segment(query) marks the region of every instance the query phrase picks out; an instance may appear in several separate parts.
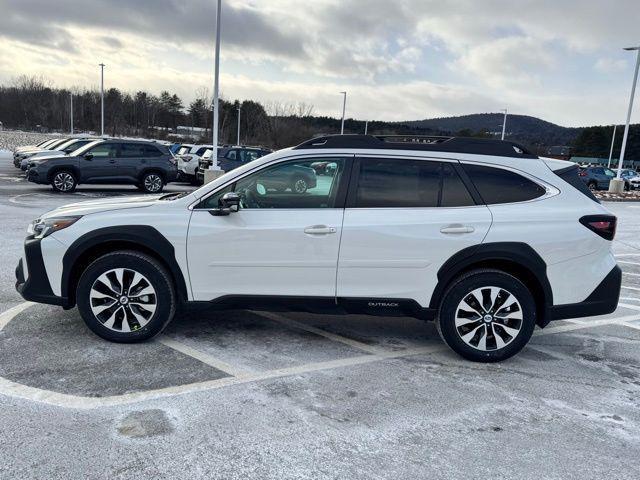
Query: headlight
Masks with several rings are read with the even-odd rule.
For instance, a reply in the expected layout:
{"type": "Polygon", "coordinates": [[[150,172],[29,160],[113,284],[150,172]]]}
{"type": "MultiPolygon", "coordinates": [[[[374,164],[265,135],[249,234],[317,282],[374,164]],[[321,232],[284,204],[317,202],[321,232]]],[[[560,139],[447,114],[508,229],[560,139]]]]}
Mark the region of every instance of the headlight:
{"type": "Polygon", "coordinates": [[[80,216],[69,216],[67,217],[56,217],[44,219],[45,220],[40,219],[34,220],[29,226],[27,230],[27,235],[32,235],[36,238],[43,238],[55,232],[68,227],[72,225],[82,217],[80,216]]]}

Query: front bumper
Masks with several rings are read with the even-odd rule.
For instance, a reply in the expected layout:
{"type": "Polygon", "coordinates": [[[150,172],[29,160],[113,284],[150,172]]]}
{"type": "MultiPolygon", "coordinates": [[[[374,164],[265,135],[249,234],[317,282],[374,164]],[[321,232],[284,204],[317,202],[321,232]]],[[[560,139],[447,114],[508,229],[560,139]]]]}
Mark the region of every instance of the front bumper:
{"type": "Polygon", "coordinates": [[[616,265],[589,296],[582,302],[571,304],[555,305],[548,308],[547,316],[548,320],[558,320],[572,318],[586,317],[609,314],[616,310],[618,303],[620,294],[622,279],[622,272],[619,266],[616,265]]]}
{"type": "Polygon", "coordinates": [[[67,298],[54,295],[49,282],[42,255],[41,244],[41,239],[37,239],[29,237],[25,240],[24,251],[25,249],[26,270],[21,257],[15,270],[16,280],[16,289],[25,300],[41,303],[56,305],[66,307],[70,306],[67,298]],[[25,269],[28,273],[25,279],[25,269]]]}

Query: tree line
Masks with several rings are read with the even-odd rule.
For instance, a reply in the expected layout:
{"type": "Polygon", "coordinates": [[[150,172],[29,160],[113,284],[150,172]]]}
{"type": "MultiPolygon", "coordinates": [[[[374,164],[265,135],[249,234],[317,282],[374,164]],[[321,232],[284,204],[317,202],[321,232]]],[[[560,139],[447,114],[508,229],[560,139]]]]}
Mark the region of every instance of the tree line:
{"type": "MultiPolygon", "coordinates": [[[[100,132],[101,107],[99,90],[83,88],[56,88],[46,78],[38,76],[20,76],[7,85],[0,85],[0,120],[6,128],[62,132],[69,132],[71,108],[70,96],[73,95],[74,130],[78,132],[100,132]]],[[[212,100],[206,88],[196,90],[194,99],[186,106],[177,94],[166,91],[154,95],[144,91],[124,92],[116,88],[105,89],[105,134],[112,136],[128,136],[165,139],[176,131],[177,126],[205,128],[197,142],[211,143],[212,100]]],[[[340,119],[323,116],[314,116],[312,105],[302,103],[270,102],[263,104],[251,100],[231,101],[221,97],[219,104],[219,133],[220,143],[236,143],[238,106],[240,106],[241,134],[241,143],[279,148],[294,145],[319,134],[332,134],[340,132],[340,119]]],[[[442,132],[427,128],[419,128],[404,124],[377,121],[368,123],[368,132],[379,134],[442,134],[442,132]]],[[[345,122],[345,133],[364,133],[365,122],[347,118],[345,122]]]]}
{"type": "MultiPolygon", "coordinates": [[[[19,76],[8,85],[0,85],[0,121],[8,128],[62,132],[68,132],[70,127],[70,97],[73,93],[74,129],[79,132],[100,132],[100,91],[95,89],[56,88],[46,78],[39,76],[19,76]]],[[[175,132],[177,126],[197,127],[203,129],[199,143],[211,143],[212,100],[206,87],[197,89],[193,99],[187,106],[177,94],[166,91],[154,95],[144,91],[124,92],[116,88],[110,88],[105,91],[105,134],[113,136],[128,136],[165,139],[175,132]]],[[[302,103],[270,102],[263,104],[252,100],[236,101],[221,98],[219,104],[220,143],[232,144],[236,142],[238,106],[241,112],[241,143],[279,148],[295,145],[318,134],[334,134],[340,132],[340,119],[324,116],[315,116],[312,105],[302,103]]],[[[574,147],[574,155],[601,157],[608,157],[613,127],[600,126],[571,129],[551,124],[532,117],[510,116],[508,125],[511,132],[507,138],[522,143],[540,154],[546,153],[546,148],[563,142],[574,147]]],[[[368,132],[374,134],[449,135],[495,138],[488,127],[497,127],[501,118],[499,114],[475,114],[459,117],[409,122],[393,122],[373,121],[368,124],[368,132]]],[[[640,125],[633,125],[630,131],[626,158],[640,160],[640,125]]],[[[345,133],[364,133],[365,121],[345,119],[345,133]]],[[[614,158],[619,155],[623,128],[618,126],[614,158]]]]}
{"type": "MultiPolygon", "coordinates": [[[[582,129],[576,138],[573,143],[574,151],[574,155],[578,156],[608,158],[610,152],[614,127],[612,126],[595,126],[582,129]]],[[[630,126],[625,153],[625,160],[631,160],[640,161],[640,124],[635,124],[630,126]]],[[[615,140],[612,158],[619,158],[621,150],[624,129],[624,125],[618,125],[615,134],[615,140]]]]}

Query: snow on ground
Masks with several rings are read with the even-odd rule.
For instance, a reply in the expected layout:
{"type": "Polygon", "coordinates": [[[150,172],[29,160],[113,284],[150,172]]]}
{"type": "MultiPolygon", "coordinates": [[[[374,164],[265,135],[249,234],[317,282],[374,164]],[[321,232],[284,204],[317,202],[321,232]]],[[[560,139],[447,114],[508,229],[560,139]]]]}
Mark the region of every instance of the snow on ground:
{"type": "Polygon", "coordinates": [[[9,130],[0,131],[0,151],[6,150],[7,151],[13,151],[15,148],[26,145],[34,145],[43,141],[49,138],[52,138],[59,135],[44,134],[35,132],[28,132],[9,130]]]}

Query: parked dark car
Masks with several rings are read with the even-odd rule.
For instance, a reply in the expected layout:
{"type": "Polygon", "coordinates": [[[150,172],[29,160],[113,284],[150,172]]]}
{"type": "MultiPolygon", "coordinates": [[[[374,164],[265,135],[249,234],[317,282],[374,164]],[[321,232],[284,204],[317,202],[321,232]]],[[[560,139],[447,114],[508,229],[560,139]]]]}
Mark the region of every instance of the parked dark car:
{"type": "MultiPolygon", "coordinates": [[[[581,167],[578,174],[582,181],[586,183],[590,190],[608,189],[611,179],[616,178],[616,173],[609,168],[597,166],[591,167],[581,167]]],[[[625,182],[624,189],[629,190],[630,188],[630,184],[628,180],[623,178],[625,182]]]]}
{"type": "Polygon", "coordinates": [[[317,177],[314,169],[306,166],[292,164],[276,169],[266,170],[264,174],[259,178],[259,182],[267,189],[271,189],[280,192],[290,191],[297,194],[303,194],[309,189],[314,189],[317,185],[317,177]]]}
{"type": "MultiPolygon", "coordinates": [[[[226,172],[230,171],[265,155],[272,153],[272,150],[260,147],[234,146],[226,146],[218,148],[218,164],[221,169],[226,172]]],[[[196,175],[199,183],[203,183],[204,179],[204,170],[208,169],[211,164],[211,157],[203,157],[200,161],[196,175]]]]}
{"type": "Polygon", "coordinates": [[[62,192],[72,192],[78,184],[131,184],[148,193],[156,193],[161,192],[165,184],[174,181],[177,175],[176,160],[166,146],[150,141],[141,141],[108,139],[94,141],[75,151],[69,156],[40,157],[32,163],[27,173],[27,180],[40,184],[51,184],[54,190],[62,192]]]}

